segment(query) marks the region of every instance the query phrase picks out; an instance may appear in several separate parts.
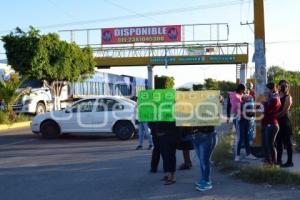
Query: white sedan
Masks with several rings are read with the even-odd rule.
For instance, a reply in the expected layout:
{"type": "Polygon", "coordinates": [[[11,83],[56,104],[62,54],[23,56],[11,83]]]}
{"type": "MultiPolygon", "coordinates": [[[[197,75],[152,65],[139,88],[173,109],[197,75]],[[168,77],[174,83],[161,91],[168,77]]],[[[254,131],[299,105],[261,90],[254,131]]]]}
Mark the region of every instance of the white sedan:
{"type": "Polygon", "coordinates": [[[137,128],[135,111],[136,103],[124,97],[110,96],[104,96],[106,97],[94,98],[89,98],[80,100],[73,104],[71,107],[61,111],[55,111],[35,116],[31,124],[31,128],[33,133],[39,134],[46,138],[55,138],[62,134],[71,133],[82,133],[95,134],[114,133],[119,139],[124,140],[130,139],[134,134],[137,128]]]}

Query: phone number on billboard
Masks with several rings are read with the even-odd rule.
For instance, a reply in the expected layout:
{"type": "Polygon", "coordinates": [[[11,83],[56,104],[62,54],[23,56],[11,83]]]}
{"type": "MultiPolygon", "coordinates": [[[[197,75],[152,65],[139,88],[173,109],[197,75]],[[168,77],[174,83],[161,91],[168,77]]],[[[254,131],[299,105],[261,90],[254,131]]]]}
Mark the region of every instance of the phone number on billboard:
{"type": "Polygon", "coordinates": [[[121,37],[117,38],[117,42],[120,43],[129,43],[146,42],[164,42],[164,36],[155,36],[153,37],[121,37]]]}

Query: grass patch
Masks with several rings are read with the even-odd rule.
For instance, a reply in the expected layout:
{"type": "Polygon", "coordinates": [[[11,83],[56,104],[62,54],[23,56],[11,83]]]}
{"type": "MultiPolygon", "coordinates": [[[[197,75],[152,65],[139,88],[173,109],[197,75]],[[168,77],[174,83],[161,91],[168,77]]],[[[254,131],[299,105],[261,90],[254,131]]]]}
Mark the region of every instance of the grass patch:
{"type": "Polygon", "coordinates": [[[25,115],[21,113],[19,114],[15,114],[15,116],[11,117],[10,117],[8,113],[1,111],[0,112],[0,124],[11,124],[19,122],[31,121],[32,117],[28,115],[25,115]]]}
{"type": "Polygon", "coordinates": [[[7,114],[8,113],[6,113],[2,111],[0,111],[0,124],[9,124],[9,118],[7,114]]]}
{"type": "Polygon", "coordinates": [[[297,151],[300,151],[300,107],[296,107],[291,110],[291,120],[293,128],[293,138],[296,144],[296,146],[295,147],[297,151]]]}
{"type": "Polygon", "coordinates": [[[263,183],[271,185],[300,185],[300,173],[296,173],[288,171],[278,168],[274,167],[254,166],[245,166],[245,164],[241,164],[233,161],[233,155],[232,147],[233,141],[233,134],[229,133],[220,137],[218,143],[215,148],[212,158],[217,169],[222,172],[231,173],[233,177],[250,183],[261,184],[263,183]]]}
{"type": "Polygon", "coordinates": [[[15,122],[22,122],[31,121],[32,119],[32,117],[31,116],[20,113],[21,114],[18,114],[15,122]]]}
{"type": "Polygon", "coordinates": [[[299,132],[293,136],[295,141],[296,145],[295,147],[296,151],[300,151],[300,133],[299,132]]]}
{"type": "Polygon", "coordinates": [[[262,167],[242,167],[238,172],[234,173],[234,177],[242,180],[246,182],[259,184],[264,183],[266,183],[272,185],[300,185],[300,174],[283,170],[279,168],[273,167],[264,167],[260,166],[262,167]]]}
{"type": "Polygon", "coordinates": [[[232,143],[233,139],[233,135],[232,134],[228,134],[220,137],[219,138],[218,142],[215,148],[212,157],[213,162],[214,160],[214,164],[220,171],[227,172],[235,171],[239,169],[238,165],[234,163],[233,158],[232,143]]]}

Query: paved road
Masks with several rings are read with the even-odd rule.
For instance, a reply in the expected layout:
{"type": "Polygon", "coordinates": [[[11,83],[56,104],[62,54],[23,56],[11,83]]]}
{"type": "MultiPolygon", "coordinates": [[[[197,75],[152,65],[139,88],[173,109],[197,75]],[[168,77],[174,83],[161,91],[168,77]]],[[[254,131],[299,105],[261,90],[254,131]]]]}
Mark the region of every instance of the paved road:
{"type": "MultiPolygon", "coordinates": [[[[0,200],[29,200],[33,199],[44,200],[64,200],[68,199],[77,200],[136,200],[145,199],[149,200],[188,199],[222,200],[227,199],[276,199],[300,199],[300,190],[286,187],[267,187],[263,185],[253,185],[234,180],[228,176],[214,171],[214,190],[204,193],[196,192],[192,183],[199,177],[198,167],[194,153],[192,155],[194,166],[191,171],[177,172],[178,181],[175,185],[165,186],[158,180],[163,176],[161,170],[156,174],[149,174],[149,163],[150,151],[146,150],[135,151],[136,140],[124,141],[119,141],[111,137],[79,137],[69,136],[56,140],[44,140],[35,136],[27,129],[5,133],[0,133],[0,200]]],[[[178,158],[181,163],[181,155],[179,151],[178,158]]]]}

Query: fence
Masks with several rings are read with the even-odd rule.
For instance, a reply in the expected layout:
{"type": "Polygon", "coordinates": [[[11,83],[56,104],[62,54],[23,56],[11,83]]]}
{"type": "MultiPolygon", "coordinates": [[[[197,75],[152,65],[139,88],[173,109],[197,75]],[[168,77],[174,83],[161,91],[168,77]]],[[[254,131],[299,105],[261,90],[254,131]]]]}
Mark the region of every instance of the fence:
{"type": "Polygon", "coordinates": [[[293,127],[294,132],[298,134],[300,134],[299,132],[300,130],[300,86],[292,86],[290,89],[290,93],[293,99],[293,104],[291,110],[291,120],[293,127]]]}

